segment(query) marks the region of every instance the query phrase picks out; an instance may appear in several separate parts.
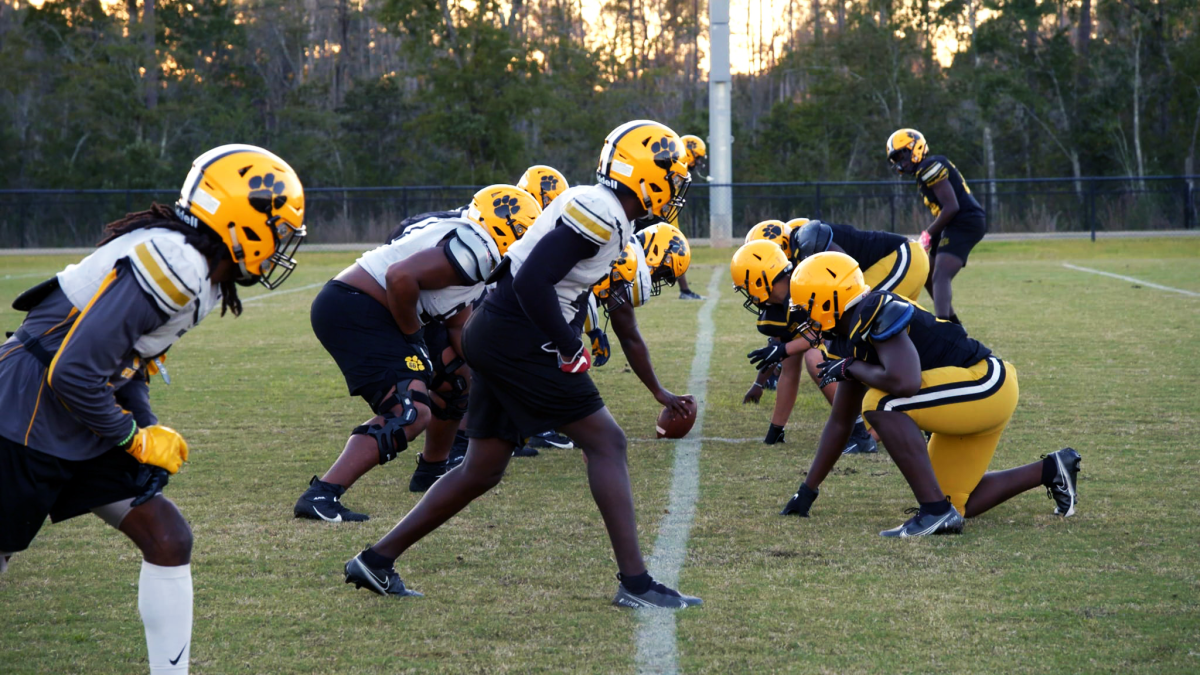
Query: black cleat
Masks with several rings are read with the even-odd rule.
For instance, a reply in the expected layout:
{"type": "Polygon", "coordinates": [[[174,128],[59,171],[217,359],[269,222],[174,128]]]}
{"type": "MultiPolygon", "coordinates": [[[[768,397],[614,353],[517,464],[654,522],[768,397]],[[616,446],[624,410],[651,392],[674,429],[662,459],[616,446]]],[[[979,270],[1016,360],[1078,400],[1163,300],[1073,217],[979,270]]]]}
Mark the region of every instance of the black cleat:
{"type": "Polygon", "coordinates": [[[922,513],[916,508],[909,508],[904,512],[916,514],[899,527],[880,532],[881,536],[887,537],[904,538],[933,535],[950,534],[961,534],[964,526],[964,519],[952,505],[949,511],[941,515],[922,513]]]}
{"type": "Polygon", "coordinates": [[[1068,447],[1044,456],[1043,459],[1048,459],[1054,462],[1056,473],[1050,485],[1046,485],[1048,497],[1053,499],[1056,503],[1055,514],[1068,517],[1074,514],[1078,498],[1076,486],[1081,460],[1079,453],[1073,449],[1068,447]]]}
{"type": "Polygon", "coordinates": [[[465,458],[469,442],[468,438],[462,430],[457,430],[456,434],[448,460],[449,460],[451,467],[461,464],[465,458]]]}
{"type": "Polygon", "coordinates": [[[689,291],[681,291],[680,296],[680,300],[703,300],[705,296],[702,296],[692,291],[688,290],[689,291]]]}
{"type": "Polygon", "coordinates": [[[703,601],[698,597],[682,595],[675,590],[653,580],[650,587],[644,594],[634,594],[623,585],[619,584],[618,590],[612,602],[614,605],[636,609],[649,608],[682,609],[692,606],[702,605],[703,601]]]}
{"type": "Polygon", "coordinates": [[[855,425],[844,449],[842,454],[870,454],[878,452],[878,447],[876,442],[867,430],[865,426],[862,422],[857,422],[855,425]]]}
{"type": "Polygon", "coordinates": [[[346,563],[344,568],[345,574],[345,583],[354,583],[356,588],[364,588],[383,596],[406,597],[404,596],[423,597],[422,593],[407,588],[394,567],[386,568],[372,568],[363,561],[360,553],[346,563]]]}
{"type": "Polygon", "coordinates": [[[791,498],[780,513],[780,515],[796,515],[807,518],[812,505],[819,494],[819,490],[813,490],[804,483],[801,484],[797,491],[791,498]]]}
{"type": "Polygon", "coordinates": [[[422,453],[418,453],[417,460],[417,467],[410,480],[409,487],[410,492],[425,492],[443,475],[453,468],[449,459],[441,462],[429,462],[425,460],[422,453]]]}
{"type": "Polygon", "coordinates": [[[538,456],[542,450],[557,449],[568,450],[574,448],[573,442],[566,436],[552,430],[536,434],[529,438],[524,445],[515,449],[513,453],[513,457],[529,457],[538,456]]]}
{"type": "Polygon", "coordinates": [[[357,522],[370,520],[368,515],[351,511],[340,502],[340,498],[347,488],[330,483],[320,481],[316,475],[309,482],[309,487],[299,498],[294,507],[294,517],[303,518],[328,522],[357,522]]]}

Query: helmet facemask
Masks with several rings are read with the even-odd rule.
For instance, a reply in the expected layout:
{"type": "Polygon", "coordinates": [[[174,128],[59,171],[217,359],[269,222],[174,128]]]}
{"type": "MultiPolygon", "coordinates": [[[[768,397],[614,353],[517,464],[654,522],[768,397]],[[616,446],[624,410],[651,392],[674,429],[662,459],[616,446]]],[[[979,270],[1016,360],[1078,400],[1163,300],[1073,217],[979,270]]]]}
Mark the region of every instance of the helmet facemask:
{"type": "Polygon", "coordinates": [[[275,250],[269,258],[261,263],[262,274],[258,279],[259,283],[272,290],[278,287],[289,277],[296,267],[296,262],[294,255],[306,236],[306,227],[302,224],[298,229],[278,216],[272,216],[268,221],[275,234],[275,250]]]}

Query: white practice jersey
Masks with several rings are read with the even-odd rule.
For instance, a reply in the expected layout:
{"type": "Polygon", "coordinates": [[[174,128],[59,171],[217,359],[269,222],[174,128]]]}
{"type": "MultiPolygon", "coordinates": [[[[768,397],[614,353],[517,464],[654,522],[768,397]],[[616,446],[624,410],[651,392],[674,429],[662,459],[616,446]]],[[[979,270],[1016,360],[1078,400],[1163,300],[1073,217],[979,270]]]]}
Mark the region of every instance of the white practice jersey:
{"type": "Polygon", "coordinates": [[[165,324],[139,338],[133,347],[138,354],[146,358],[158,356],[203,319],[223,299],[219,285],[212,282],[206,258],[187,242],[184,234],[161,228],[146,228],[125,234],[102,246],[78,263],[70,265],[57,275],[60,287],[75,308],[84,310],[118,260],[129,258],[139,284],[168,319],[165,324]]]}
{"type": "Polygon", "coordinates": [[[509,247],[507,257],[511,259],[511,273],[514,278],[536,244],[560,222],[599,247],[596,254],[579,262],[555,287],[565,321],[571,323],[585,306],[592,287],[606,275],[632,235],[633,227],[616,195],[608,188],[601,185],[571,187],[559,195],[539,216],[533,225],[520,240],[509,247]]]}
{"type": "Polygon", "coordinates": [[[422,325],[449,318],[480,298],[484,291],[484,281],[501,261],[499,251],[494,241],[481,228],[465,218],[429,218],[410,225],[400,237],[387,244],[365,253],[357,260],[357,264],[370,274],[383,288],[387,289],[386,276],[389,267],[419,252],[433,248],[445,240],[445,254],[462,278],[473,283],[432,290],[421,290],[418,295],[417,312],[422,325]]]}

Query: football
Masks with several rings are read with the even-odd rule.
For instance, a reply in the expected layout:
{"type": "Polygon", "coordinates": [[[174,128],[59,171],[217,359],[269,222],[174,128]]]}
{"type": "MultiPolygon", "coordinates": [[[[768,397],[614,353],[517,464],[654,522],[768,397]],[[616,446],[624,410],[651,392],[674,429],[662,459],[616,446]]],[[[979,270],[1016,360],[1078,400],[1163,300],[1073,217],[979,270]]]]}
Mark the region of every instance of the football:
{"type": "Polygon", "coordinates": [[[657,418],[656,425],[657,438],[665,438],[676,439],[684,437],[692,428],[696,420],[696,406],[692,405],[688,407],[688,414],[684,417],[679,417],[673,414],[669,408],[664,407],[657,418]]]}

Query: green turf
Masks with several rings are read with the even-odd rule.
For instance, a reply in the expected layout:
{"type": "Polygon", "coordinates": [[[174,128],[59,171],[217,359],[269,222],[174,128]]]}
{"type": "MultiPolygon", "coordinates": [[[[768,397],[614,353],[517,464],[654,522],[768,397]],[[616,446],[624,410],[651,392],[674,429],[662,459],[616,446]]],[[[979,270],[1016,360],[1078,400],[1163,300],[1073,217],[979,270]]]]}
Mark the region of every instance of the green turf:
{"type": "MultiPolygon", "coordinates": [[[[680,585],[707,602],[678,616],[679,665],[684,672],[1195,672],[1200,669],[1200,589],[1197,431],[1200,426],[1200,300],[1064,268],[1063,261],[1179,288],[1200,291],[1200,240],[984,242],[955,284],[956,307],[972,334],[1017,366],[1022,400],[992,465],[1006,469],[1069,443],[1084,455],[1078,516],[1061,521],[1042,491],[1027,493],[969,523],[963,537],[885,542],[875,533],[900,522],[913,497],[887,456],[847,458],[827,480],[809,520],[776,517],[811,457],[827,407],[809,382],[803,385],[784,446],[762,446],[772,395],[758,407],[740,405],[752,374],[743,354],[761,341],[725,280],[730,251],[697,249],[691,284],[703,292],[712,273],[722,274],[704,436],[752,441],[703,443],[699,504],[680,585]]],[[[502,485],[400,559],[400,573],[427,598],[391,602],[341,584],[341,563],[387,530],[416,500],[407,489],[413,453],[367,475],[345,500],[375,517],[368,523],[334,525],[293,521],[290,508],[310,476],[328,468],[352,427],[369,416],[364,403],[348,398],[338,372],[312,335],[306,314],[316,287],[249,304],[242,319],[211,317],[171,351],[172,386],[152,389],[158,415],[192,442],[192,460],[167,489],[194,526],[196,610],[193,673],[632,672],[635,668],[634,615],[609,606],[615,568],[576,450],[514,461],[502,485]]],[[[122,536],[90,516],[47,527],[0,581],[0,673],[136,673],[146,668],[136,599],[139,554],[122,536]]],[[[595,371],[598,385],[628,435],[644,547],[649,551],[668,500],[673,445],[651,439],[656,406],[616,349],[612,363],[595,371]]],[[[637,315],[664,383],[677,392],[686,388],[700,303],[678,302],[670,288],[637,315]]],[[[21,317],[7,307],[16,294],[71,260],[63,257],[0,258],[0,325],[12,330],[21,317]]],[[[324,281],[354,258],[353,254],[308,254],[284,291],[324,281]]]]}

